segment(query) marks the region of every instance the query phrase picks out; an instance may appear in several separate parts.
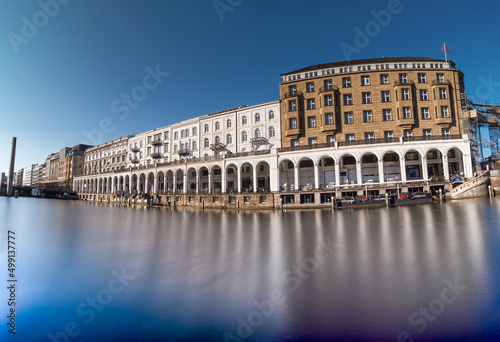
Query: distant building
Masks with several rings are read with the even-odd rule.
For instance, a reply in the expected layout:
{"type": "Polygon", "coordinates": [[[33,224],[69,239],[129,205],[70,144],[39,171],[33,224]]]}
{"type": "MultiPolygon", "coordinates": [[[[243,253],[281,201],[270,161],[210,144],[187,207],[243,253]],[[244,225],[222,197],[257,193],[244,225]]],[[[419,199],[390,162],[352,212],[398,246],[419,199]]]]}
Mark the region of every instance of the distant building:
{"type": "Polygon", "coordinates": [[[7,178],[5,172],[2,172],[1,175],[0,183],[3,188],[5,186],[6,188],[7,182],[7,178]]]}
{"type": "Polygon", "coordinates": [[[37,164],[33,164],[23,168],[23,173],[22,186],[31,187],[33,183],[33,172],[37,164]]]}
{"type": "Polygon", "coordinates": [[[58,152],[53,153],[46,157],[45,172],[38,171],[44,175],[44,179],[40,182],[46,187],[70,189],[73,181],[73,177],[83,175],[84,167],[84,152],[93,146],[80,144],[72,148],[68,147],[64,147],[58,152]]]}
{"type": "Polygon", "coordinates": [[[14,180],[14,185],[12,186],[22,186],[23,180],[23,175],[24,169],[21,169],[16,172],[15,171],[14,180]]]}

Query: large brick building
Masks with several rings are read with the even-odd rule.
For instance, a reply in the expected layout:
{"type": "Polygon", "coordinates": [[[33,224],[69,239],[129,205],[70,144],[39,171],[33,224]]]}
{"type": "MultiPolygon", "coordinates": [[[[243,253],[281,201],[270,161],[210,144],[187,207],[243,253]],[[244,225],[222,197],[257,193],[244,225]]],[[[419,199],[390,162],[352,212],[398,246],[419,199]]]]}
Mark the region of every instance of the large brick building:
{"type": "Polygon", "coordinates": [[[463,73],[456,69],[454,62],[421,57],[403,58],[389,58],[358,60],[315,65],[284,74],[280,85],[282,146],[307,145],[337,141],[380,139],[393,139],[398,137],[454,135],[463,133],[460,111],[460,93],[464,92],[463,73]]]}

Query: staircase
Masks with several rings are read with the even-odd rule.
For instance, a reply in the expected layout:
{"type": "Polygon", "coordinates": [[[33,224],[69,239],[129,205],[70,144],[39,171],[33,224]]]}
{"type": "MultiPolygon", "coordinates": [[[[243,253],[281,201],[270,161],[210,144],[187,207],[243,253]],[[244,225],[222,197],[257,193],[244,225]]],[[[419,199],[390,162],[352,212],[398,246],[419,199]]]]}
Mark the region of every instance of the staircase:
{"type": "MultiPolygon", "coordinates": [[[[465,195],[465,193],[478,187],[483,186],[486,188],[486,186],[490,179],[490,172],[486,171],[479,176],[473,178],[467,181],[451,190],[451,192],[447,195],[452,199],[463,197],[469,197],[478,196],[479,194],[469,196],[465,195]]],[[[486,193],[487,195],[487,190],[486,193]]]]}

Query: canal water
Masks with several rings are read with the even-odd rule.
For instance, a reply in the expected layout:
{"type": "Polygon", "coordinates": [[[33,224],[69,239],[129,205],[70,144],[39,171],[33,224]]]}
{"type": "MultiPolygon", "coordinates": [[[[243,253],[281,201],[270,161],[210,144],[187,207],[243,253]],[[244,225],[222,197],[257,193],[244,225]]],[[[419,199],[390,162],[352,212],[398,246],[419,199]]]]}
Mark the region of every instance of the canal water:
{"type": "Polygon", "coordinates": [[[119,206],[72,201],[26,198],[0,198],[1,246],[0,341],[263,341],[357,341],[500,340],[500,199],[480,199],[392,208],[344,210],[310,210],[274,212],[180,210],[119,206]],[[9,308],[7,249],[8,230],[15,232],[15,336],[8,332],[9,308]]]}

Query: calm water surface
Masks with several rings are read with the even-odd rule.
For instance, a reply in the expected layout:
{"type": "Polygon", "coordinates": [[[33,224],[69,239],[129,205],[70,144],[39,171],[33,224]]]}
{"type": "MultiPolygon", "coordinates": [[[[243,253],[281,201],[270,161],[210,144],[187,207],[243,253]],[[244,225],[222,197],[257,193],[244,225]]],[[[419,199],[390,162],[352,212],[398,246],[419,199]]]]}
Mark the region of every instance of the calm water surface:
{"type": "Polygon", "coordinates": [[[386,209],[322,210],[275,212],[248,212],[153,209],[119,207],[105,204],[25,198],[14,199],[0,198],[1,245],[0,340],[31,341],[137,341],[141,340],[194,341],[260,341],[399,340],[500,340],[500,198],[472,200],[386,209]],[[7,229],[16,232],[16,287],[16,336],[7,333],[7,229]]]}

